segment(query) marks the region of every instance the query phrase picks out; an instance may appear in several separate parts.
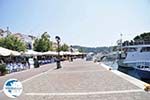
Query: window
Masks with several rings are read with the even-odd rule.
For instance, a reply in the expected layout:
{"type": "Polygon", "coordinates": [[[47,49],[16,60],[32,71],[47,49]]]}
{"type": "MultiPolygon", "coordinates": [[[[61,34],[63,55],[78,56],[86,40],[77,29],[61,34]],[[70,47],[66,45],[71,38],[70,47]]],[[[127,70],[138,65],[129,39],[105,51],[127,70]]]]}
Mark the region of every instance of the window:
{"type": "Polygon", "coordinates": [[[137,51],[137,48],[129,48],[128,47],[127,52],[133,52],[137,51]]]}
{"type": "Polygon", "coordinates": [[[141,50],[141,52],[150,52],[150,47],[143,47],[141,50]]]}

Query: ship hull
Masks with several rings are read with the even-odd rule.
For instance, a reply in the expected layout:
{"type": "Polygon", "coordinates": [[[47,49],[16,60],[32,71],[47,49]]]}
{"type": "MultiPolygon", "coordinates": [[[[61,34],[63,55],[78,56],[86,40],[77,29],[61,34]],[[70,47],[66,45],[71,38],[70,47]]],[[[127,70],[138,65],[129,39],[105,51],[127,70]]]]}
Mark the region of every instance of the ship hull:
{"type": "Polygon", "coordinates": [[[150,67],[148,70],[139,68],[135,68],[136,71],[138,75],[141,79],[150,79],[150,67]]]}

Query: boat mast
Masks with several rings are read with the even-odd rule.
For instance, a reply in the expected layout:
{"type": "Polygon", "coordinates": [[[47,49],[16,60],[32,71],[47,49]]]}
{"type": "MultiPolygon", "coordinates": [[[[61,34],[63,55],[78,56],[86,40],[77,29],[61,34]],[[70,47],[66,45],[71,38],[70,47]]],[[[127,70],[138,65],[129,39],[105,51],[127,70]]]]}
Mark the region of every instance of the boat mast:
{"type": "Polygon", "coordinates": [[[123,34],[121,32],[120,36],[121,40],[120,38],[120,49],[122,53],[122,38],[123,34]]]}

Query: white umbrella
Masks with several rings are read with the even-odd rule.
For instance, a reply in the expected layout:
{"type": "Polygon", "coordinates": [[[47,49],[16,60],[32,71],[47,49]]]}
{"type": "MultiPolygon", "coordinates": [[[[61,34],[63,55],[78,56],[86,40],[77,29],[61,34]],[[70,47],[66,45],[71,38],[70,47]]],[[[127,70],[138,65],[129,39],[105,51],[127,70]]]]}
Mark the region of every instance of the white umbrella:
{"type": "Polygon", "coordinates": [[[65,55],[66,53],[64,51],[60,51],[60,55],[65,55]]]}
{"type": "Polygon", "coordinates": [[[46,51],[48,52],[43,52],[42,55],[57,55],[58,53],[54,51],[46,51]]]}
{"type": "Polygon", "coordinates": [[[29,50],[25,52],[24,55],[33,56],[41,55],[41,52],[37,52],[32,50],[29,50]]]}
{"type": "Polygon", "coordinates": [[[10,55],[19,56],[21,54],[19,52],[11,50],[1,47],[0,48],[0,55],[3,56],[9,56],[10,55]]]}
{"type": "Polygon", "coordinates": [[[0,47],[0,55],[3,56],[7,56],[11,55],[11,54],[10,50],[9,50],[5,48],[0,47]]]}
{"type": "Polygon", "coordinates": [[[73,52],[72,55],[82,55],[84,53],[77,52],[73,52]]]}
{"type": "Polygon", "coordinates": [[[71,55],[73,53],[69,51],[67,51],[66,50],[65,55],[71,55]]]}
{"type": "Polygon", "coordinates": [[[11,55],[18,56],[22,54],[16,51],[11,51],[11,55]]]}

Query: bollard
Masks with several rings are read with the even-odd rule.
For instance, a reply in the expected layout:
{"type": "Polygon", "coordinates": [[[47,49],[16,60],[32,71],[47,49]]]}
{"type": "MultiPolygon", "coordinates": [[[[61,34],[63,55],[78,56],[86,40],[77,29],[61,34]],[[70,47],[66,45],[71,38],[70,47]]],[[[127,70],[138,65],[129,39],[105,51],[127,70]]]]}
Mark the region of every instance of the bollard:
{"type": "Polygon", "coordinates": [[[144,87],[145,87],[144,90],[146,91],[150,91],[150,84],[145,84],[144,87]]]}

